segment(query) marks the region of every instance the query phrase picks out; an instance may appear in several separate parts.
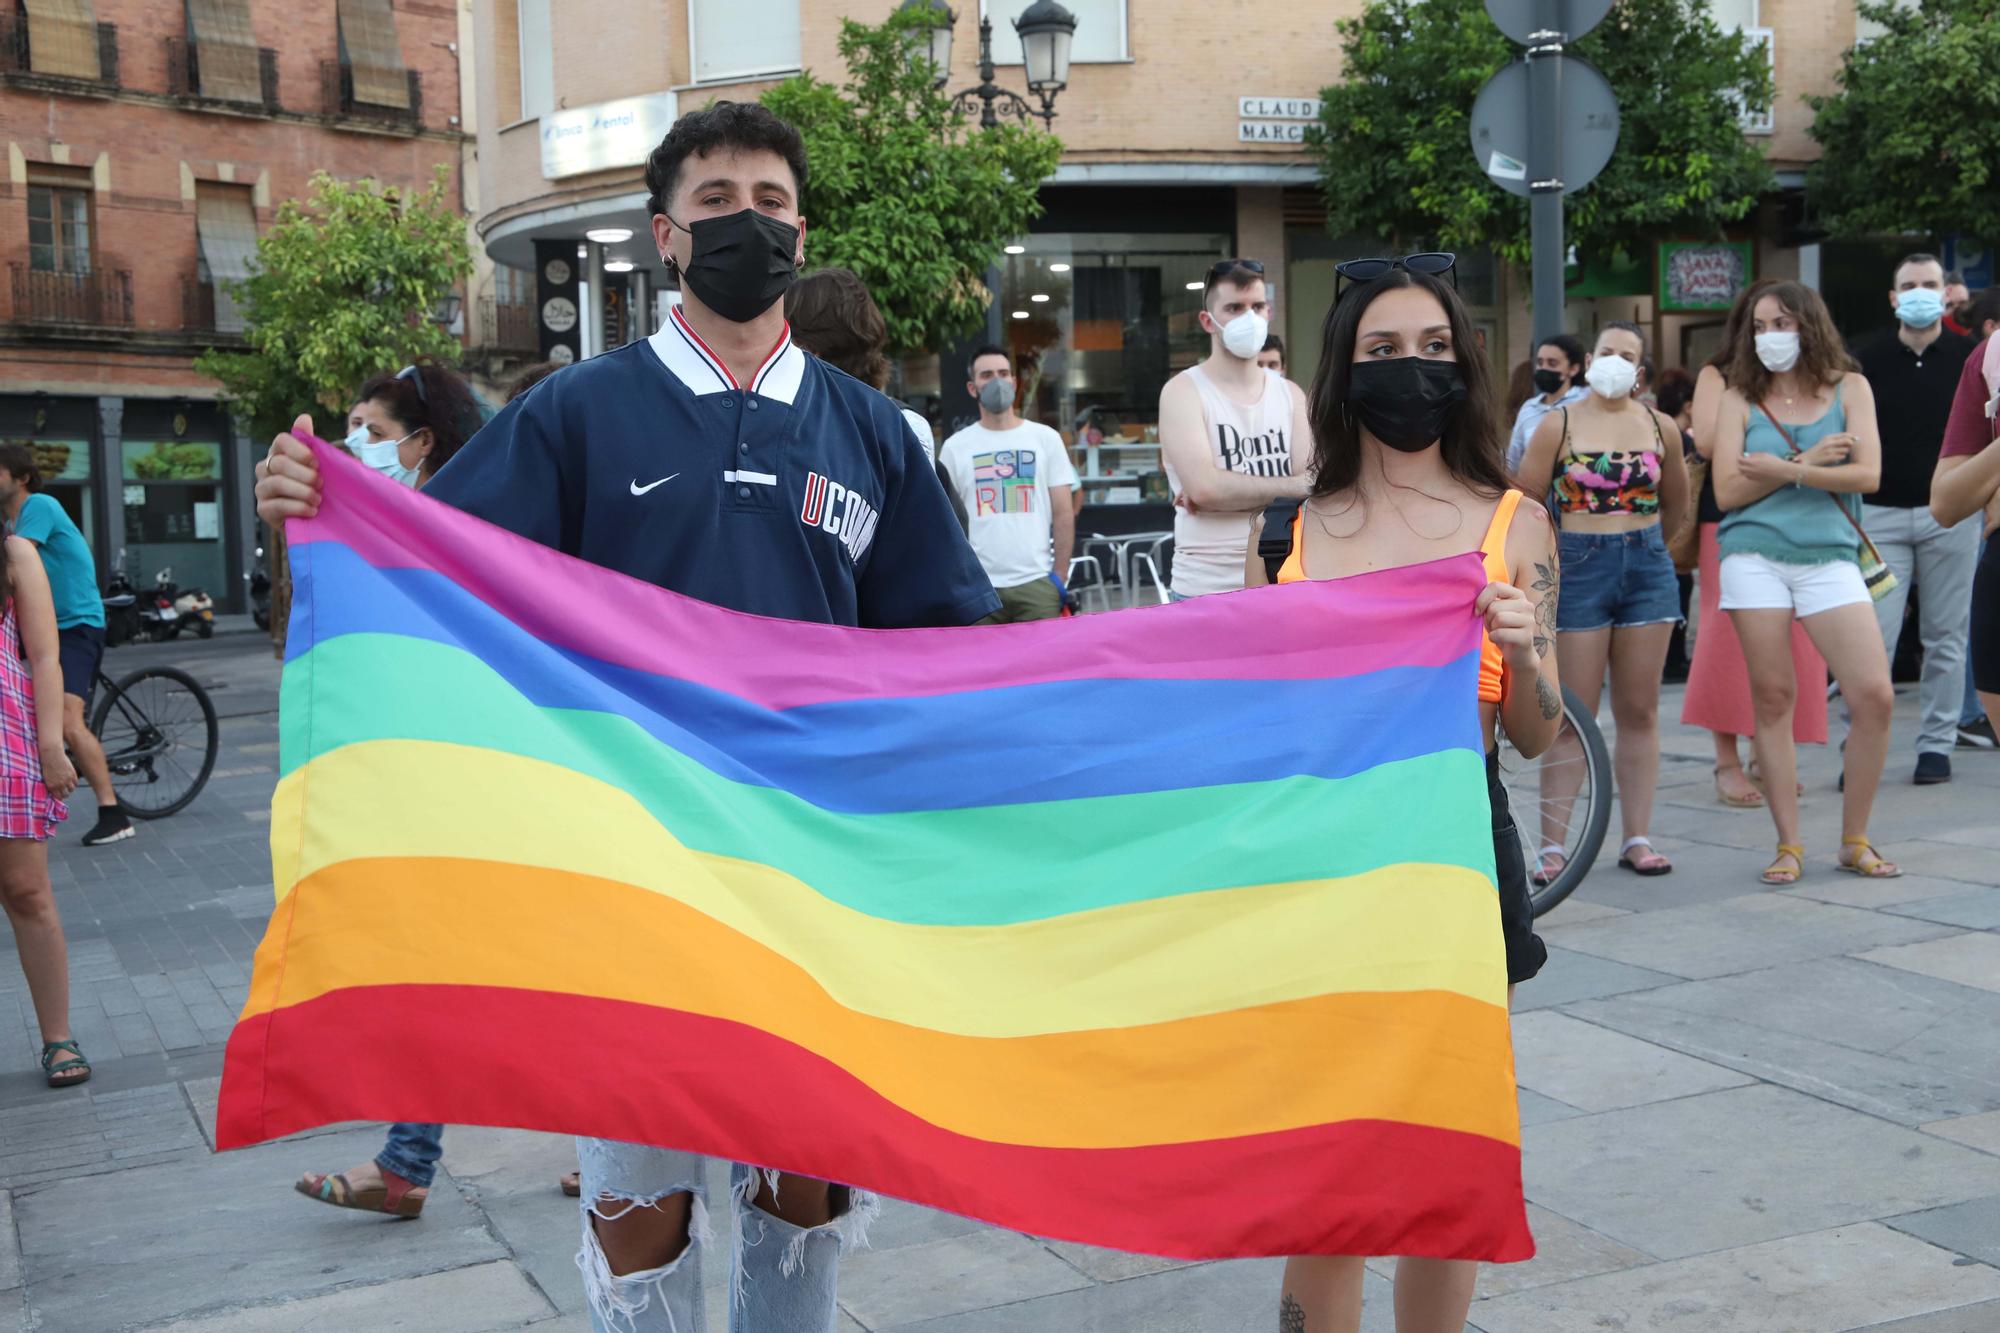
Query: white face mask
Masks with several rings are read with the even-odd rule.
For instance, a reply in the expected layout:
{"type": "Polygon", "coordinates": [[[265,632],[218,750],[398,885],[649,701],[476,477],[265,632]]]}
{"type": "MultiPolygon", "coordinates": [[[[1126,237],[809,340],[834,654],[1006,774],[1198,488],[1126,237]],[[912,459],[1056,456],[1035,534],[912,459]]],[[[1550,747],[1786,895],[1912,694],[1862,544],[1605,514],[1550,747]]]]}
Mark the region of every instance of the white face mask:
{"type": "Polygon", "coordinates": [[[1773,373],[1784,373],[1794,368],[1800,359],[1801,350],[1800,335],[1794,331],[1757,334],[1754,340],[1755,351],[1766,368],[1773,373]]]}
{"type": "Polygon", "coordinates": [[[1223,324],[1210,314],[1211,322],[1217,324],[1224,347],[1232,355],[1245,360],[1251,360],[1262,350],[1268,338],[1269,323],[1267,318],[1254,312],[1246,312],[1223,324]]]}
{"type": "Polygon", "coordinates": [[[1593,358],[1586,372],[1586,380],[1590,388],[1602,397],[1614,400],[1626,397],[1632,392],[1637,379],[1637,368],[1635,364],[1616,354],[1601,354],[1593,358]]]}
{"type": "Polygon", "coordinates": [[[415,487],[419,471],[403,467],[400,461],[399,445],[413,436],[416,432],[395,441],[375,441],[370,438],[366,425],[357,427],[346,437],[345,444],[361,462],[400,484],[415,487]]]}

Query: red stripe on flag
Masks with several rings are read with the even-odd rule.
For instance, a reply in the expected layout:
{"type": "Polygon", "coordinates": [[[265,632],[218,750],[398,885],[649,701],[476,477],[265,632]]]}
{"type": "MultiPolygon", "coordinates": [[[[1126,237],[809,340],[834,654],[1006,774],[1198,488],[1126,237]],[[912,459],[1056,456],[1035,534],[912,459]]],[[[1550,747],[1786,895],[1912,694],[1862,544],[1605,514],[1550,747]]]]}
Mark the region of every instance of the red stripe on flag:
{"type": "Polygon", "coordinates": [[[988,1142],[948,1132],[901,1109],[826,1060],[755,1028],[661,1008],[581,996],[491,987],[387,986],[342,990],[243,1020],[230,1037],[218,1119],[218,1147],[232,1148],[352,1118],[495,1125],[660,1143],[856,1185],[1036,1235],[1188,1259],[1304,1254],[1405,1255],[1515,1263],[1534,1254],[1520,1193],[1520,1150],[1480,1136],[1385,1121],[1356,1121],[1232,1139],[1120,1149],[1052,1149],[988,1142]],[[590,1043],[589,1078],[576,1077],[578,1037],[590,1043]]]}

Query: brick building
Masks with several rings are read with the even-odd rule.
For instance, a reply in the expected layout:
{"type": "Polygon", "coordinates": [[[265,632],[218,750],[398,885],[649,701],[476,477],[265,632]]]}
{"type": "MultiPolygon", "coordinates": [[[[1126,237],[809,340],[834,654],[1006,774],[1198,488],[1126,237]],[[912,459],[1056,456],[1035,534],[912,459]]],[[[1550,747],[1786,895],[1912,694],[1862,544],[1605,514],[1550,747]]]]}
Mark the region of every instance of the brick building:
{"type": "MultiPolygon", "coordinates": [[[[1277,329],[1292,347],[1295,378],[1310,376],[1339,259],[1381,251],[1377,238],[1328,236],[1313,167],[1298,141],[1321,88],[1339,76],[1339,19],[1359,12],[1362,0],[1305,5],[1220,6],[1195,0],[1061,0],[1078,19],[1069,82],[1055,105],[1065,156],[1041,193],[1046,210],[1004,258],[986,334],[1016,350],[1032,415],[1073,435],[1082,420],[1130,446],[1082,459],[1091,500],[1135,498],[1157,455],[1146,439],[1162,381],[1206,350],[1195,319],[1203,271],[1220,256],[1263,259],[1277,289],[1277,329]]],[[[652,242],[640,166],[675,114],[714,98],[753,99],[774,80],[804,68],[840,82],[839,19],[880,20],[898,0],[602,0],[572,7],[545,0],[471,0],[478,74],[470,80],[478,127],[477,237],[496,268],[481,307],[523,354],[585,355],[652,329],[665,276],[652,242]]],[[[1750,274],[1821,279],[1823,254],[1805,229],[1804,170],[1815,155],[1804,96],[1832,90],[1843,51],[1869,35],[1849,0],[1710,0],[1715,19],[1767,43],[1778,87],[1772,112],[1744,125],[1777,169],[1779,188],[1721,251],[1750,274]]],[[[1569,319],[1584,332],[1614,317],[1651,325],[1664,365],[1705,357],[1721,314],[1659,300],[1659,255],[1621,272],[1596,274],[1574,291],[1569,319]]],[[[1498,366],[1508,367],[1529,353],[1528,277],[1482,254],[1461,254],[1458,275],[1498,366]]],[[[980,9],[993,18],[999,83],[1026,92],[1012,21],[1030,0],[958,1],[947,90],[975,85],[980,9]]],[[[955,349],[903,365],[903,393],[947,422],[970,416],[955,349]]]]}
{"type": "Polygon", "coordinates": [[[252,446],[217,402],[217,386],[191,369],[199,351],[240,340],[242,320],[217,280],[239,275],[278,202],[303,195],[314,170],[401,185],[427,184],[437,164],[459,165],[458,6],[445,0],[26,0],[0,7],[0,138],[6,139],[7,173],[0,180],[0,259],[8,270],[0,307],[0,438],[32,440],[41,454],[49,486],[92,540],[103,576],[122,551],[136,582],[169,565],[180,583],[204,585],[226,608],[240,605],[254,522],[249,492],[252,446]]]}

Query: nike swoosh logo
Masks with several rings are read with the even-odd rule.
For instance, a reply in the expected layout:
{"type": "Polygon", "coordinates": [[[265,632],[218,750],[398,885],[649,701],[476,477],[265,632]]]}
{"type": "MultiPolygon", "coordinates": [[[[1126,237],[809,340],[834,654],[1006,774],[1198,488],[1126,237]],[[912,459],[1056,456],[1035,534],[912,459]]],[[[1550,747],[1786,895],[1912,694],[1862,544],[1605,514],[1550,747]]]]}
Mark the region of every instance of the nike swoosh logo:
{"type": "Polygon", "coordinates": [[[659,486],[676,478],[680,474],[676,473],[642,487],[635,478],[630,484],[630,491],[633,496],[642,496],[659,486]]]}

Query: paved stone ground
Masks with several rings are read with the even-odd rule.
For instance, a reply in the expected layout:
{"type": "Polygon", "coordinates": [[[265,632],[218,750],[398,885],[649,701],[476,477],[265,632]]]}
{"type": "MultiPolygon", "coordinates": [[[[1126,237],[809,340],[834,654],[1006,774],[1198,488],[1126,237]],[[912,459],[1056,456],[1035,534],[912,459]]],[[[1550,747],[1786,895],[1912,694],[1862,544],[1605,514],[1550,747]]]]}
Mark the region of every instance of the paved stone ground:
{"type": "MultiPolygon", "coordinates": [[[[1766,816],[1714,803],[1704,736],[1673,729],[1655,832],[1679,872],[1645,881],[1610,866],[1616,840],[1580,894],[1543,922],[1553,961],[1520,995],[1515,1027],[1536,1260],[1484,1272],[1472,1322],[1481,1333],[1992,1333],[2000,1328],[2000,754],[1961,754],[1952,786],[1916,790],[1899,752],[1876,821],[1887,850],[1912,873],[1872,884],[1832,873],[1838,830],[1832,753],[1807,751],[1809,876],[1795,891],[1765,891],[1754,879],[1774,840],[1766,816]]],[[[118,650],[113,673],[162,656],[192,668],[215,690],[226,748],[213,784],[193,808],[114,848],[87,852],[63,831],[52,861],[71,946],[77,1031],[98,1065],[87,1090],[50,1092],[33,1072],[34,1024],[11,949],[0,948],[0,1059],[0,1328],[237,1330],[586,1328],[575,1268],[576,1210],[554,1187],[574,1156],[566,1139],[485,1129],[450,1129],[441,1184],[420,1222],[393,1222],[317,1208],[289,1192],[298,1171],[352,1166],[379,1146],[378,1128],[345,1126],[218,1157],[211,1150],[219,1057],[270,903],[265,808],[276,764],[276,669],[259,639],[118,650]]],[[[1185,1265],[1044,1242],[907,1206],[893,1206],[842,1275],[843,1330],[1219,1332],[1273,1327],[1275,1262],[1185,1265]]],[[[1374,1276],[1366,1329],[1389,1330],[1388,1281],[1374,1276]]],[[[1898,706],[1905,737],[1914,699],[1898,706]]]]}

